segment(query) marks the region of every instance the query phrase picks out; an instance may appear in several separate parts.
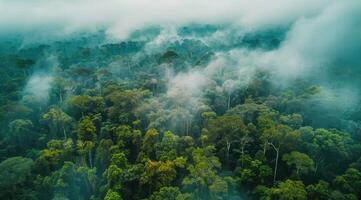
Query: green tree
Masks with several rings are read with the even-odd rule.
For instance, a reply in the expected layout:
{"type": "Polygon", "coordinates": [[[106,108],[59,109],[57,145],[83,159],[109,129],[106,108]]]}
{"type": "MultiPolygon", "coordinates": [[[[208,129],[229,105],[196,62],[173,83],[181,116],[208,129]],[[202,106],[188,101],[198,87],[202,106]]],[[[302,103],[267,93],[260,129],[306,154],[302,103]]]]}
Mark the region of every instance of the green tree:
{"type": "Polygon", "coordinates": [[[48,142],[48,148],[41,150],[35,162],[38,173],[47,175],[51,172],[61,167],[64,157],[64,152],[63,147],[61,141],[56,140],[52,140],[48,142]]]}
{"type": "Polygon", "coordinates": [[[301,141],[303,142],[303,146],[307,149],[308,153],[315,163],[315,174],[322,169],[321,173],[325,172],[326,163],[335,163],[335,164],[339,163],[348,156],[347,146],[353,142],[349,135],[345,134],[345,133],[334,130],[320,129],[313,130],[312,127],[303,127],[300,129],[301,135],[301,141]]]}
{"type": "Polygon", "coordinates": [[[210,120],[208,128],[209,129],[208,134],[208,138],[211,144],[217,144],[217,148],[218,147],[225,150],[226,163],[227,167],[229,165],[230,155],[232,144],[241,143],[241,149],[242,149],[241,153],[242,159],[244,155],[244,148],[246,144],[250,141],[248,136],[249,132],[243,122],[241,118],[237,116],[223,116],[215,119],[210,120]]]}
{"type": "Polygon", "coordinates": [[[121,125],[115,128],[115,134],[117,138],[117,144],[121,147],[128,152],[128,158],[132,161],[136,160],[136,158],[140,150],[141,144],[142,134],[140,130],[132,129],[130,126],[126,125],[121,125]]]}
{"type": "Polygon", "coordinates": [[[171,160],[175,160],[178,155],[178,151],[180,147],[180,137],[176,135],[169,131],[166,131],[163,136],[161,141],[160,142],[156,144],[156,155],[157,159],[162,161],[171,160]]]}
{"type": "Polygon", "coordinates": [[[283,156],[282,160],[286,162],[287,164],[288,165],[294,167],[296,170],[297,177],[303,174],[306,174],[314,170],[314,163],[312,159],[306,154],[295,151],[292,151],[291,153],[283,155],[283,156]]]}
{"type": "Polygon", "coordinates": [[[60,169],[55,171],[49,176],[44,179],[44,184],[46,185],[54,191],[54,196],[62,196],[63,198],[67,198],[71,199],[76,198],[84,198],[84,196],[82,196],[81,186],[82,184],[81,180],[77,171],[77,167],[74,163],[66,161],[60,169]]]}
{"type": "Polygon", "coordinates": [[[111,152],[113,148],[113,141],[109,139],[103,139],[99,141],[99,144],[97,148],[96,147],[95,160],[95,167],[97,168],[98,172],[102,173],[108,166],[110,163],[111,156],[111,152]]]}
{"type": "Polygon", "coordinates": [[[52,108],[50,108],[48,112],[43,115],[42,118],[47,124],[49,128],[51,134],[54,135],[58,134],[61,132],[62,132],[64,136],[64,140],[68,139],[67,138],[67,127],[69,127],[72,120],[73,119],[59,108],[55,107],[52,108]]]}
{"type": "Polygon", "coordinates": [[[173,161],[168,160],[166,161],[157,161],[147,160],[144,165],[144,172],[141,174],[140,181],[141,184],[146,184],[148,185],[149,193],[153,192],[151,191],[156,191],[163,187],[166,187],[171,186],[172,181],[175,179],[177,174],[176,167],[184,167],[185,161],[183,158],[179,158],[173,161]]]}
{"type": "Polygon", "coordinates": [[[85,112],[89,109],[91,102],[91,97],[86,95],[81,95],[83,96],[71,96],[67,101],[67,105],[70,106],[71,109],[73,109],[73,108],[80,111],[82,117],[84,117],[85,112]]]}
{"type": "Polygon", "coordinates": [[[15,142],[18,142],[20,147],[25,147],[29,144],[31,144],[31,142],[34,138],[34,131],[33,133],[34,127],[32,121],[24,119],[17,119],[15,120],[10,122],[9,127],[9,133],[8,137],[15,142]]]}
{"type": "Polygon", "coordinates": [[[84,117],[86,113],[87,114],[91,114],[91,113],[95,114],[99,113],[104,112],[104,108],[105,104],[103,97],[96,96],[82,95],[75,95],[77,96],[72,96],[68,98],[66,103],[72,113],[75,113],[75,116],[79,116],[79,112],[81,115],[81,117],[84,117]]]}
{"type": "Polygon", "coordinates": [[[87,153],[88,155],[88,161],[89,165],[92,169],[93,165],[92,158],[92,151],[95,145],[94,143],[96,139],[97,135],[96,134],[96,128],[91,118],[87,116],[82,119],[79,124],[77,130],[77,148],[79,153],[85,158],[87,153]]]}
{"type": "Polygon", "coordinates": [[[192,195],[192,199],[204,199],[211,198],[219,199],[228,196],[228,184],[217,174],[221,167],[221,164],[216,156],[213,155],[215,149],[210,146],[205,148],[197,148],[193,149],[192,154],[192,163],[188,167],[189,175],[183,179],[182,184],[187,192],[190,192],[192,195]]]}
{"type": "Polygon", "coordinates": [[[322,180],[320,180],[317,184],[309,185],[306,188],[306,189],[308,193],[308,199],[321,200],[326,200],[330,199],[331,192],[329,187],[329,183],[322,180]]]}
{"type": "Polygon", "coordinates": [[[108,190],[104,198],[104,200],[122,200],[122,199],[119,193],[111,190],[108,190]]]}
{"type": "Polygon", "coordinates": [[[300,181],[298,181],[286,180],[286,181],[278,183],[277,186],[274,187],[270,189],[270,191],[272,198],[280,200],[306,200],[307,198],[307,192],[306,192],[304,184],[300,181]]]}
{"type": "MultiPolygon", "coordinates": [[[[267,182],[272,176],[273,175],[272,168],[270,167],[266,164],[261,161],[256,159],[251,159],[248,155],[247,159],[244,159],[244,165],[237,167],[234,171],[237,176],[242,184],[246,187],[252,187],[257,185],[261,183],[262,184],[267,184],[267,182]]],[[[242,162],[240,158],[238,162],[242,162]]]]}
{"type": "Polygon", "coordinates": [[[155,159],[155,150],[154,148],[157,143],[158,143],[159,139],[159,133],[156,129],[152,128],[150,129],[148,129],[142,139],[143,139],[141,147],[141,151],[142,151],[139,156],[140,161],[141,160],[145,158],[148,158],[155,159]]]}
{"type": "Polygon", "coordinates": [[[153,193],[148,199],[149,200],[177,200],[177,196],[181,194],[179,188],[177,187],[163,187],[158,191],[153,193]]]}
{"type": "Polygon", "coordinates": [[[56,95],[60,102],[61,103],[63,103],[66,98],[66,94],[72,92],[73,92],[75,84],[68,79],[67,79],[60,77],[56,77],[52,82],[52,92],[56,95]]]}
{"type": "Polygon", "coordinates": [[[271,126],[263,131],[261,138],[262,140],[267,142],[269,146],[273,148],[276,153],[274,171],[274,176],[273,180],[274,184],[276,182],[278,166],[279,158],[282,148],[287,148],[285,147],[291,146],[296,142],[299,136],[299,132],[295,131],[292,130],[289,126],[283,125],[271,125],[271,126]]]}
{"type": "Polygon", "coordinates": [[[0,194],[0,198],[2,195],[4,199],[11,198],[11,197],[16,195],[16,193],[23,185],[26,181],[31,175],[31,169],[34,163],[32,159],[20,157],[12,157],[5,160],[0,163],[0,190],[2,191],[0,194]]]}
{"type": "Polygon", "coordinates": [[[352,168],[350,168],[346,170],[345,174],[338,176],[334,179],[334,184],[343,192],[347,194],[348,193],[355,194],[353,195],[360,196],[361,194],[361,173],[359,170],[352,168]]]}

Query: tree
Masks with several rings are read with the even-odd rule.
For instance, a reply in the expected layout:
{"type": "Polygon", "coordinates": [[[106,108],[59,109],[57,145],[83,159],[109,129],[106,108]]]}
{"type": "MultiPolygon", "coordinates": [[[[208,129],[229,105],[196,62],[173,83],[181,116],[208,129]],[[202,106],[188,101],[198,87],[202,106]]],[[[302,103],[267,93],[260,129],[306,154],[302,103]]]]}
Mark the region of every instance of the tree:
{"type": "Polygon", "coordinates": [[[85,186],[84,189],[85,190],[84,195],[86,199],[89,199],[92,193],[93,195],[96,190],[97,177],[96,174],[96,168],[91,168],[84,166],[79,166],[77,169],[78,177],[80,177],[84,186],[85,186]]]}
{"type": "Polygon", "coordinates": [[[227,102],[227,110],[229,110],[231,102],[231,96],[236,87],[236,83],[237,85],[236,81],[230,80],[226,80],[223,84],[223,88],[224,88],[226,92],[228,97],[226,98],[228,99],[227,102]]]}
{"type": "Polygon", "coordinates": [[[138,90],[111,90],[110,88],[106,88],[104,91],[105,97],[106,102],[108,102],[109,106],[107,109],[107,116],[111,119],[116,122],[121,122],[126,123],[132,120],[133,114],[133,110],[148,93],[148,91],[138,90]]]}
{"type": "Polygon", "coordinates": [[[215,178],[212,184],[208,187],[210,196],[210,199],[223,199],[227,197],[228,196],[229,188],[228,184],[223,178],[219,177],[218,177],[216,178],[215,178]]]}
{"type": "Polygon", "coordinates": [[[209,120],[214,119],[217,115],[215,112],[211,111],[205,111],[207,112],[203,112],[201,115],[201,116],[204,121],[203,126],[205,127],[209,126],[208,125],[209,120]]]}
{"type": "Polygon", "coordinates": [[[59,108],[55,107],[49,109],[49,111],[42,116],[42,118],[47,124],[49,128],[50,132],[53,135],[60,134],[58,133],[62,132],[64,136],[64,140],[68,139],[67,138],[67,130],[66,132],[67,126],[69,126],[72,120],[73,119],[59,108]]]}
{"type": "Polygon", "coordinates": [[[347,194],[348,193],[355,194],[353,195],[360,196],[361,194],[361,173],[359,170],[352,168],[350,168],[346,170],[345,174],[338,176],[334,179],[334,184],[343,192],[347,194]]]}
{"type": "Polygon", "coordinates": [[[154,191],[156,191],[163,187],[171,186],[172,181],[175,179],[177,174],[176,167],[182,167],[183,169],[186,160],[184,158],[180,157],[176,159],[171,161],[172,160],[162,161],[153,161],[148,159],[144,164],[144,172],[141,174],[140,179],[140,183],[144,185],[145,184],[149,185],[148,186],[148,192],[150,193],[154,191]]]}
{"type": "Polygon", "coordinates": [[[347,149],[348,144],[352,143],[350,136],[345,134],[346,133],[339,132],[335,130],[319,129],[313,130],[313,127],[301,127],[300,130],[301,136],[301,140],[308,153],[315,163],[315,174],[323,168],[322,172],[325,172],[324,168],[326,163],[337,163],[341,162],[342,158],[346,158],[348,154],[347,149]]]}
{"type": "Polygon", "coordinates": [[[329,183],[326,182],[322,180],[320,180],[317,184],[309,185],[308,185],[306,189],[308,193],[308,199],[321,200],[326,200],[330,199],[331,192],[329,187],[329,183]]]}
{"type": "Polygon", "coordinates": [[[261,122],[263,118],[263,120],[269,119],[270,115],[272,115],[276,114],[271,108],[264,104],[258,104],[251,99],[249,98],[245,100],[244,104],[240,104],[234,107],[227,111],[226,115],[234,115],[239,116],[243,119],[246,124],[250,123],[257,124],[257,122],[261,122]]]}
{"type": "Polygon", "coordinates": [[[23,70],[23,74],[25,78],[27,75],[27,71],[31,66],[35,64],[35,61],[31,59],[27,59],[18,57],[17,59],[16,57],[16,63],[15,63],[18,68],[23,70]]]}
{"type": "MultiPolygon", "coordinates": [[[[270,167],[266,164],[259,160],[255,159],[252,159],[249,155],[245,160],[244,165],[237,167],[234,171],[237,176],[238,180],[246,187],[252,188],[252,187],[257,185],[261,183],[262,184],[267,184],[268,180],[273,176],[272,168],[270,167]]],[[[243,162],[240,158],[238,162],[243,162]]]]}
{"type": "MultiPolygon", "coordinates": [[[[125,169],[124,170],[124,165],[127,165],[126,160],[124,160],[125,162],[118,163],[114,163],[110,164],[110,165],[105,172],[104,175],[106,177],[107,183],[106,187],[109,189],[111,189],[114,191],[121,191],[123,182],[124,182],[123,178],[125,169]]],[[[121,154],[117,156],[120,156],[126,159],[124,154],[121,154]]]]}
{"type": "Polygon", "coordinates": [[[299,132],[295,131],[294,131],[289,127],[285,125],[281,125],[275,124],[277,125],[272,125],[268,128],[263,131],[261,138],[263,141],[267,141],[268,145],[269,145],[273,148],[276,153],[275,161],[274,174],[273,182],[276,183],[278,165],[279,157],[281,149],[286,147],[288,146],[292,146],[299,136],[299,132]]]}
{"type": "Polygon", "coordinates": [[[192,199],[206,199],[212,197],[222,198],[220,196],[228,196],[228,189],[226,189],[225,184],[221,177],[217,175],[217,171],[221,168],[221,164],[216,156],[213,156],[214,148],[210,146],[205,148],[197,148],[193,149],[192,154],[192,158],[193,162],[188,167],[189,175],[183,179],[182,184],[184,187],[185,191],[192,193],[192,199]]]}
{"type": "Polygon", "coordinates": [[[4,199],[10,199],[15,198],[16,195],[18,191],[29,177],[30,177],[31,173],[31,169],[34,163],[32,159],[20,157],[12,157],[5,160],[0,163],[0,192],[1,190],[0,196],[4,199]]]}
{"type": "Polygon", "coordinates": [[[84,115],[87,109],[89,109],[89,107],[91,103],[91,97],[86,95],[81,95],[83,96],[71,96],[67,101],[67,105],[70,106],[70,107],[80,111],[82,117],[84,117],[84,115]]]}
{"type": "Polygon", "coordinates": [[[96,139],[96,128],[94,124],[93,123],[91,118],[87,116],[88,117],[83,118],[80,122],[77,129],[77,147],[80,154],[84,156],[87,152],[88,154],[88,159],[89,165],[92,169],[93,166],[92,161],[92,150],[95,145],[94,146],[94,142],[96,139]]]}
{"type": "Polygon", "coordinates": [[[244,155],[244,149],[246,145],[250,140],[248,136],[248,131],[241,118],[237,116],[223,116],[210,120],[208,128],[209,129],[208,136],[209,141],[213,144],[217,144],[218,149],[225,149],[226,164],[228,168],[230,157],[230,153],[232,145],[236,143],[241,143],[241,148],[242,158],[244,155]]]}
{"type": "Polygon", "coordinates": [[[189,130],[191,126],[192,122],[192,115],[190,110],[180,106],[177,106],[177,107],[171,110],[170,115],[169,117],[171,121],[176,127],[181,127],[179,128],[170,129],[176,132],[180,132],[187,136],[189,136],[189,130]]]}
{"type": "Polygon", "coordinates": [[[113,147],[113,143],[112,140],[108,139],[101,139],[98,146],[96,149],[95,158],[95,167],[96,167],[98,172],[101,173],[107,168],[110,163],[111,155],[111,151],[113,147]]]}
{"type": "MultiPolygon", "coordinates": [[[[35,165],[38,172],[38,173],[48,175],[48,174],[61,166],[63,157],[63,151],[57,147],[58,148],[48,147],[50,148],[41,150],[36,160],[35,161],[36,164],[35,165]]],[[[48,145],[50,143],[49,141],[48,145]]]]}
{"type": "Polygon", "coordinates": [[[111,190],[108,190],[104,198],[104,200],[122,200],[122,199],[119,193],[111,190]]]}
{"type": "Polygon", "coordinates": [[[115,128],[115,133],[117,140],[117,144],[122,148],[128,152],[128,158],[129,158],[131,162],[135,160],[136,160],[138,153],[140,150],[141,144],[142,134],[140,130],[132,129],[130,126],[126,125],[121,125],[115,128]]]}
{"type": "Polygon", "coordinates": [[[181,194],[178,187],[163,187],[158,191],[153,193],[148,199],[149,200],[177,200],[178,195],[180,195],[181,194]]]}
{"type": "Polygon", "coordinates": [[[178,156],[178,152],[180,145],[180,137],[176,135],[169,131],[166,131],[163,136],[161,141],[160,142],[156,144],[155,149],[156,147],[156,155],[157,159],[163,161],[170,160],[174,160],[178,156]]]}
{"type": "Polygon", "coordinates": [[[81,196],[82,193],[81,188],[82,183],[81,180],[77,171],[77,167],[74,163],[70,162],[65,162],[62,167],[58,170],[54,171],[51,175],[51,176],[45,178],[44,183],[54,191],[54,195],[57,196],[63,196],[63,198],[83,198],[86,196],[81,196]]]}
{"type": "Polygon", "coordinates": [[[280,118],[281,122],[290,126],[294,128],[298,128],[302,125],[303,121],[303,119],[302,115],[298,114],[294,114],[296,113],[293,114],[284,116],[280,116],[280,118]]]}
{"type": "Polygon", "coordinates": [[[148,158],[155,159],[155,151],[154,147],[158,141],[159,139],[159,133],[156,129],[152,128],[150,129],[148,129],[143,137],[143,139],[141,149],[141,154],[140,154],[138,159],[143,160],[141,159],[148,158]]]}
{"type": "Polygon", "coordinates": [[[28,145],[26,144],[31,144],[31,142],[34,138],[34,131],[33,133],[34,126],[32,122],[32,121],[25,119],[17,119],[15,120],[10,122],[9,127],[9,133],[8,137],[16,142],[18,142],[20,147],[25,147],[28,145]]]}
{"type": "Polygon", "coordinates": [[[286,154],[284,155],[282,159],[284,161],[290,166],[295,167],[297,176],[301,176],[300,175],[309,173],[309,172],[314,170],[314,163],[312,159],[306,154],[295,151],[290,152],[292,153],[286,154]]]}
{"type": "Polygon", "coordinates": [[[297,181],[287,180],[286,181],[278,183],[277,186],[274,187],[270,189],[270,191],[272,198],[278,199],[281,200],[306,200],[307,198],[307,193],[305,189],[304,185],[301,181],[297,181]]]}
{"type": "Polygon", "coordinates": [[[67,79],[60,77],[56,77],[52,82],[52,90],[55,95],[59,98],[60,103],[63,103],[64,99],[66,99],[66,94],[68,93],[72,93],[74,89],[75,84],[67,79]]]}
{"type": "Polygon", "coordinates": [[[100,113],[104,111],[104,107],[105,105],[103,97],[95,96],[92,97],[88,95],[77,95],[69,97],[66,103],[69,108],[71,112],[75,113],[75,116],[79,117],[79,111],[82,117],[86,116],[84,115],[86,114],[93,113],[95,114],[100,113]]]}

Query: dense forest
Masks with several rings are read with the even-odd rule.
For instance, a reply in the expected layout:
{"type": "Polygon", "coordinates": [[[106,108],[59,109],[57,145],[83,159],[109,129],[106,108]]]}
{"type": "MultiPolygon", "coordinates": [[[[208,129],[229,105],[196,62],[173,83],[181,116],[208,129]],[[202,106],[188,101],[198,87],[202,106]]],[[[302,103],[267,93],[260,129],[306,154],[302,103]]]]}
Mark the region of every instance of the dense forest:
{"type": "MultiPolygon", "coordinates": [[[[279,200],[356,200],[361,198],[361,100],[360,96],[361,72],[360,35],[353,38],[352,42],[345,42],[350,30],[339,31],[327,40],[328,26],[317,26],[320,20],[316,17],[311,27],[315,30],[296,35],[304,27],[311,29],[307,24],[268,27],[258,31],[240,30],[225,25],[199,24],[190,24],[186,26],[151,26],[133,31],[126,39],[118,40],[109,39],[107,31],[97,31],[47,39],[22,34],[0,35],[0,199],[35,200],[122,200],[240,200],[244,199],[279,200]],[[327,31],[316,39],[304,35],[317,33],[322,30],[327,31]]],[[[358,26],[344,19],[343,27],[358,26]]],[[[361,32],[358,27],[351,35],[361,32]]]]}

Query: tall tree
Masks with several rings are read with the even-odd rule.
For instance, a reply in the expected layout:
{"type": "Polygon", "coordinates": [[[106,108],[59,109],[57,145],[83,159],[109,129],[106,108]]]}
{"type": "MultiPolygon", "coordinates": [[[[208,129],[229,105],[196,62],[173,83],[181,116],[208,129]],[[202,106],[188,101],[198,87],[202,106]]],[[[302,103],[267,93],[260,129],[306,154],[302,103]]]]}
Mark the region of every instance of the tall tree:
{"type": "Polygon", "coordinates": [[[306,192],[304,184],[300,181],[298,181],[286,180],[286,181],[278,183],[277,186],[273,187],[270,191],[272,198],[282,200],[306,200],[307,198],[307,192],[306,192]]]}
{"type": "Polygon", "coordinates": [[[0,197],[3,199],[17,199],[17,195],[22,192],[21,191],[22,187],[25,187],[24,183],[28,180],[31,175],[31,169],[34,163],[32,159],[20,157],[12,157],[5,160],[0,163],[0,197]]]}
{"type": "Polygon", "coordinates": [[[77,131],[77,144],[78,152],[85,158],[87,153],[88,155],[88,163],[91,168],[93,167],[92,156],[92,151],[95,145],[95,141],[97,137],[96,132],[96,128],[91,118],[87,116],[81,120],[78,126],[77,131]]]}
{"type": "Polygon", "coordinates": [[[53,137],[60,133],[62,133],[65,141],[67,138],[67,129],[70,125],[73,119],[59,108],[55,107],[52,108],[50,108],[48,112],[43,115],[42,118],[46,123],[48,125],[50,132],[53,136],[53,137]]]}
{"type": "Polygon", "coordinates": [[[291,153],[283,155],[283,156],[282,160],[286,162],[287,164],[288,165],[293,167],[296,169],[296,173],[298,177],[303,174],[306,174],[314,170],[314,163],[312,159],[306,154],[295,151],[292,151],[291,153]]]}
{"type": "Polygon", "coordinates": [[[287,148],[288,146],[292,146],[297,140],[299,136],[299,132],[297,131],[293,131],[289,126],[276,124],[267,129],[263,131],[261,138],[263,141],[267,141],[268,145],[273,148],[273,149],[276,153],[274,171],[274,176],[273,180],[274,184],[276,183],[277,173],[279,158],[282,148],[287,148]]]}
{"type": "Polygon", "coordinates": [[[244,148],[249,141],[248,138],[249,130],[248,132],[247,126],[245,126],[241,118],[237,116],[223,116],[216,118],[209,121],[208,132],[208,136],[209,140],[212,144],[216,144],[219,150],[224,150],[226,159],[225,161],[227,168],[229,165],[230,156],[232,145],[238,143],[242,143],[241,147],[242,149],[242,156],[244,156],[244,148]]]}

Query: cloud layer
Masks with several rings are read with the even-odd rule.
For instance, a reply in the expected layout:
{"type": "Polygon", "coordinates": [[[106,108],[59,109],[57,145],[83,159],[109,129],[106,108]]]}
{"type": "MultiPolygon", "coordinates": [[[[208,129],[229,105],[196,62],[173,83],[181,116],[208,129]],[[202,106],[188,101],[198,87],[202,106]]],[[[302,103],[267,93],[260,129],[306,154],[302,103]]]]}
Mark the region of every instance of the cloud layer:
{"type": "Polygon", "coordinates": [[[200,0],[196,1],[190,0],[160,0],[156,1],[140,0],[109,0],[105,1],[89,0],[55,0],[51,1],[43,0],[0,0],[0,33],[21,32],[34,32],[38,34],[44,33],[56,36],[64,35],[85,31],[95,31],[101,29],[105,29],[109,36],[120,39],[124,39],[134,30],[156,25],[182,25],[191,23],[212,24],[229,24],[247,29],[254,29],[263,28],[269,26],[286,26],[304,17],[308,17],[316,15],[335,1],[325,0],[298,0],[294,1],[284,0],[277,0],[273,1],[259,0],[252,1],[242,0],[232,0],[216,1],[200,0]]]}

